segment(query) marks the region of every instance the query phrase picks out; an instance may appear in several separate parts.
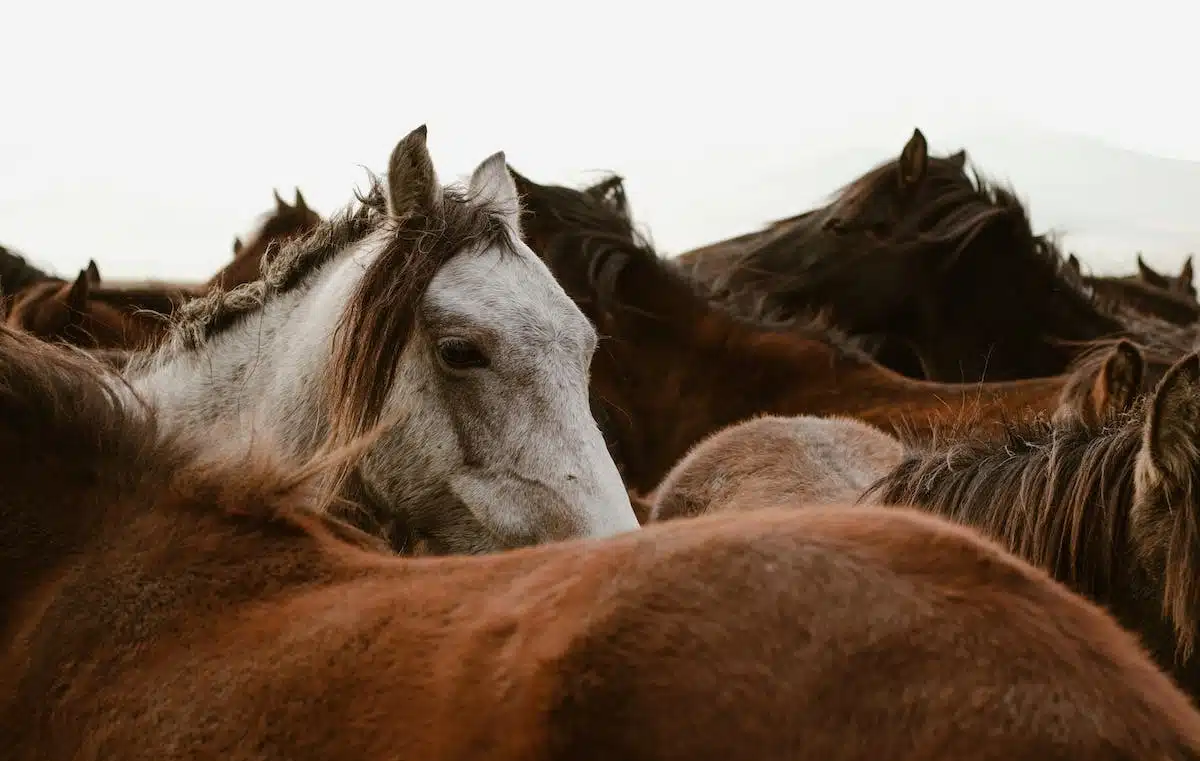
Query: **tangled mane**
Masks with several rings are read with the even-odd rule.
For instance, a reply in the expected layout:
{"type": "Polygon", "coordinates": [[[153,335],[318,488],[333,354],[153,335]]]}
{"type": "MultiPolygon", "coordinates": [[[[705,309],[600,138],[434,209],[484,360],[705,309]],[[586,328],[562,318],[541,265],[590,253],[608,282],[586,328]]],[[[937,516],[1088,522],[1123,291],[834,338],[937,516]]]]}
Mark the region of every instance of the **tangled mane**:
{"type": "Polygon", "coordinates": [[[1005,545],[1010,551],[1043,568],[1082,593],[1102,602],[1110,600],[1117,580],[1126,570],[1125,549],[1129,516],[1134,496],[1134,471],[1142,440],[1147,398],[1140,399],[1130,410],[1112,417],[1100,431],[1073,419],[1054,422],[1042,418],[1005,423],[1003,432],[995,436],[977,433],[944,445],[922,448],[906,442],[908,451],[900,465],[867,490],[861,499],[888,504],[911,505],[978,529],[1005,545]]]}
{"type": "Polygon", "coordinates": [[[821,341],[850,357],[870,361],[860,345],[835,329],[826,314],[806,312],[782,316],[762,306],[747,314],[724,303],[711,302],[701,293],[703,288],[670,260],[657,253],[648,237],[636,228],[629,214],[587,191],[537,184],[513,171],[530,219],[526,227],[536,250],[580,308],[598,326],[614,319],[624,335],[672,339],[680,333],[691,334],[702,319],[716,318],[736,332],[773,331],[821,341]]]}

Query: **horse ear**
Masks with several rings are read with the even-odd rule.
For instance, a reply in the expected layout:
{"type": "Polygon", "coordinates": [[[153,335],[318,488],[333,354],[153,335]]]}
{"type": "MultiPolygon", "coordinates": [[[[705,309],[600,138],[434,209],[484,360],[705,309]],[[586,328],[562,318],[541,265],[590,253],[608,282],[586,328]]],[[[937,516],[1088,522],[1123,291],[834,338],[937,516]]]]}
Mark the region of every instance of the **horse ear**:
{"type": "Polygon", "coordinates": [[[91,282],[87,269],[85,269],[80,271],[76,279],[69,289],[65,299],[65,303],[71,311],[80,314],[85,313],[91,282]]]}
{"type": "Polygon", "coordinates": [[[1142,457],[1145,467],[1155,472],[1184,477],[1200,459],[1200,355],[1192,353],[1180,360],[1167,371],[1156,389],[1144,430],[1142,457]]]}
{"type": "Polygon", "coordinates": [[[307,211],[308,209],[306,202],[300,190],[297,186],[295,190],[294,209],[301,211],[307,211]]]}
{"type": "Polygon", "coordinates": [[[101,276],[97,264],[90,258],[86,269],[86,273],[91,283],[95,285],[101,283],[101,276]]]}
{"type": "Polygon", "coordinates": [[[947,157],[947,159],[956,169],[961,170],[965,167],[966,161],[966,151],[961,149],[947,157]]]}
{"type": "Polygon", "coordinates": [[[408,134],[395,146],[389,161],[387,184],[388,207],[393,217],[402,217],[413,213],[428,211],[436,206],[441,189],[427,147],[427,125],[421,125],[408,134]]]}
{"type": "Polygon", "coordinates": [[[284,212],[290,209],[288,205],[280,196],[277,189],[273,189],[273,195],[276,205],[276,212],[284,212]]]}
{"type": "Polygon", "coordinates": [[[520,205],[518,191],[514,180],[508,169],[504,152],[498,151],[482,161],[472,173],[469,183],[469,192],[484,202],[496,208],[499,213],[503,215],[505,223],[520,237],[520,205]]]}
{"type": "Polygon", "coordinates": [[[902,150],[899,160],[899,178],[901,189],[911,189],[920,183],[924,178],[928,165],[928,145],[925,137],[919,129],[915,128],[913,134],[902,150]]]}
{"type": "Polygon", "coordinates": [[[1192,255],[1189,254],[1185,260],[1179,276],[1178,275],[1177,281],[1182,284],[1191,284],[1193,280],[1193,266],[1192,255]]]}
{"type": "Polygon", "coordinates": [[[1140,392],[1144,374],[1144,359],[1137,346],[1127,340],[1121,340],[1114,348],[1104,363],[1094,383],[1092,391],[1092,399],[1097,419],[1103,420],[1114,414],[1128,410],[1133,404],[1140,392]]]}
{"type": "Polygon", "coordinates": [[[240,254],[243,247],[243,243],[239,237],[235,237],[232,248],[233,253],[235,257],[240,254]]]}
{"type": "Polygon", "coordinates": [[[1168,284],[1165,278],[1157,272],[1149,267],[1144,261],[1140,252],[1137,255],[1137,265],[1139,277],[1142,281],[1154,286],[1161,288],[1166,288],[1168,284]]]}
{"type": "Polygon", "coordinates": [[[1079,261],[1076,255],[1072,253],[1068,257],[1067,264],[1077,273],[1081,273],[1081,266],[1079,261]]]}

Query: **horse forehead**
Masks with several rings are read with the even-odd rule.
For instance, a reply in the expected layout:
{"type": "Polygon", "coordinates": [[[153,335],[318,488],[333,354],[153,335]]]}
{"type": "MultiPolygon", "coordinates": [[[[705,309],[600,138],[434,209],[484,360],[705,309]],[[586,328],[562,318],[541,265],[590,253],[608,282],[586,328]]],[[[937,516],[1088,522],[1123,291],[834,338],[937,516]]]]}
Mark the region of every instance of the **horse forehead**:
{"type": "Polygon", "coordinates": [[[430,305],[436,309],[492,322],[499,321],[525,326],[538,325],[553,327],[556,331],[583,335],[591,331],[590,323],[561,287],[545,265],[522,245],[517,251],[504,251],[494,248],[476,254],[466,253],[455,257],[445,264],[434,279],[427,295],[430,305]]]}

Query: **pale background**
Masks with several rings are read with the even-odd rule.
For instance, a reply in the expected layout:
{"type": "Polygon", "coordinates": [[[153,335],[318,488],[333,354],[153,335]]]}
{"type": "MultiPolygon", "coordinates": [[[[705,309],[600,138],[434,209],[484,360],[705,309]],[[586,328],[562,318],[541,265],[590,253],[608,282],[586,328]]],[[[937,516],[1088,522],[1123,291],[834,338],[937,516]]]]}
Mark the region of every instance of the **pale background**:
{"type": "Polygon", "coordinates": [[[809,208],[876,162],[895,155],[917,125],[938,154],[964,147],[983,172],[1011,182],[1032,207],[1036,227],[1066,232],[1066,244],[1097,272],[1133,271],[1133,253],[1174,272],[1187,252],[1200,250],[1200,109],[1197,104],[1195,37],[1200,6],[1172,1],[1119,5],[1072,2],[739,2],[721,4],[608,0],[601,2],[378,3],[224,2],[47,2],[6,3],[0,16],[0,242],[61,273],[72,274],[94,257],[106,278],[204,279],[229,259],[232,239],[270,207],[273,186],[289,199],[295,185],[323,215],[345,204],[363,180],[362,165],[381,172],[394,142],[423,121],[443,180],[463,175],[489,153],[504,148],[512,164],[536,181],[575,184],[612,169],[624,175],[635,213],[663,251],[673,254],[809,208]]]}

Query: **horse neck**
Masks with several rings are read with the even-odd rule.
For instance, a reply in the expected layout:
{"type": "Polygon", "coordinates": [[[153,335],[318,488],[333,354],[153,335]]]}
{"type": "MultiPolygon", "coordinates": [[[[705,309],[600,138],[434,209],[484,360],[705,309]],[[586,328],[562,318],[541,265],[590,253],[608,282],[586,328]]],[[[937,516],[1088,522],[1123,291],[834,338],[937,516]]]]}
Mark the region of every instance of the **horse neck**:
{"type": "Polygon", "coordinates": [[[270,296],[261,309],[247,315],[197,349],[152,357],[149,366],[131,373],[132,385],[158,408],[165,425],[191,429],[217,427],[228,428],[227,447],[243,449],[265,435],[290,455],[303,456],[312,452],[324,437],[324,424],[321,414],[321,395],[313,390],[323,388],[331,355],[331,343],[335,328],[367,265],[378,249],[357,243],[353,253],[344,252],[314,275],[314,283],[270,296]]]}

